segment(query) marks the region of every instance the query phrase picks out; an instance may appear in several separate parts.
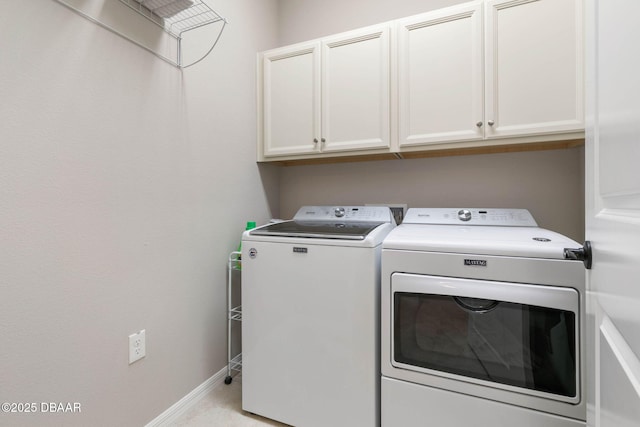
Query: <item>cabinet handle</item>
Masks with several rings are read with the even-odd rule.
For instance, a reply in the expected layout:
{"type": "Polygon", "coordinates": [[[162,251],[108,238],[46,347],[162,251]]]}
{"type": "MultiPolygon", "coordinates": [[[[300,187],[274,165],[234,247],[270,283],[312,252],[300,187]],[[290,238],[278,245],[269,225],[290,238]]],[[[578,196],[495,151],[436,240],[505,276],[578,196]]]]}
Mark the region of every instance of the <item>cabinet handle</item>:
{"type": "Polygon", "coordinates": [[[324,143],[326,142],[326,139],[325,138],[321,138],[321,142],[324,143]]]}
{"type": "Polygon", "coordinates": [[[480,128],[481,127],[483,126],[483,122],[482,121],[478,121],[476,124],[476,126],[480,128]]]}
{"type": "Polygon", "coordinates": [[[488,123],[489,126],[492,126],[496,123],[492,120],[489,120],[488,123]]]}
{"type": "Polygon", "coordinates": [[[316,138],[313,139],[314,144],[317,144],[318,143],[318,139],[316,138]]]}

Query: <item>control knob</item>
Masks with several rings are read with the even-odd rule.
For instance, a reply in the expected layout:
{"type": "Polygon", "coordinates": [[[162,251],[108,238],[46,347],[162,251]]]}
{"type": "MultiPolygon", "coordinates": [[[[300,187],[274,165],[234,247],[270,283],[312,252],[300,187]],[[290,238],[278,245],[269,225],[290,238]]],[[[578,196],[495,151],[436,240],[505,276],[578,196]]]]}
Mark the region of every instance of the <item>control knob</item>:
{"type": "Polygon", "coordinates": [[[335,216],[339,218],[344,216],[345,214],[345,209],[342,207],[336,207],[335,209],[334,207],[334,212],[335,216]]]}
{"type": "Polygon", "coordinates": [[[462,221],[466,221],[464,222],[471,220],[472,216],[471,212],[470,211],[466,209],[463,209],[458,211],[458,218],[462,221]]]}

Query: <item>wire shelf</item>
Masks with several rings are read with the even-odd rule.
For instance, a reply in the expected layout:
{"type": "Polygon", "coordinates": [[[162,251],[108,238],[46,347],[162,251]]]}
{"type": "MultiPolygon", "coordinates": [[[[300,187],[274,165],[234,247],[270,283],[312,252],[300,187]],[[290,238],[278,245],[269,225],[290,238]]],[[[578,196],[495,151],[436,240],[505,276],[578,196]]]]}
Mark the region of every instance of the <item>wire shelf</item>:
{"type": "Polygon", "coordinates": [[[192,5],[172,16],[163,18],[152,11],[136,0],[119,0],[157,25],[161,27],[168,33],[177,38],[181,37],[182,33],[207,25],[221,21],[227,21],[217,13],[205,3],[201,1],[194,1],[192,5]]]}
{"type": "Polygon", "coordinates": [[[119,0],[124,4],[161,28],[177,41],[177,53],[175,61],[153,52],[155,54],[181,68],[186,68],[199,62],[209,55],[218,42],[227,23],[226,19],[213,10],[213,9],[201,0],[193,0],[190,6],[171,16],[161,17],[152,10],[146,7],[140,2],[136,0],[119,0]],[[187,65],[182,64],[182,50],[181,43],[183,34],[192,30],[206,26],[218,22],[222,22],[219,33],[212,42],[212,46],[203,56],[187,65]]]}
{"type": "Polygon", "coordinates": [[[190,6],[172,16],[162,17],[156,14],[136,0],[119,0],[124,4],[161,28],[170,36],[176,40],[176,60],[171,59],[157,52],[116,29],[104,23],[81,10],[69,4],[64,0],[55,0],[56,2],[88,20],[138,46],[165,61],[180,68],[184,68],[194,65],[202,60],[210,54],[217,44],[227,23],[227,21],[201,0],[188,0],[190,6]],[[209,50],[198,59],[186,65],[182,62],[182,35],[186,32],[217,22],[222,22],[219,32],[215,37],[209,50]]]}
{"type": "Polygon", "coordinates": [[[229,361],[229,364],[230,370],[239,371],[241,371],[242,367],[242,355],[241,353],[239,354],[229,361]]]}
{"type": "MultiPolygon", "coordinates": [[[[242,365],[242,354],[241,352],[234,357],[232,355],[231,342],[232,332],[231,325],[233,321],[242,322],[242,305],[232,306],[232,297],[234,285],[233,281],[234,277],[233,271],[241,270],[241,251],[234,251],[229,254],[228,261],[227,295],[227,307],[228,311],[227,316],[227,353],[228,357],[227,374],[225,380],[225,384],[230,384],[232,381],[231,371],[241,371],[242,365]]],[[[235,277],[238,278],[237,272],[235,277]]]]}

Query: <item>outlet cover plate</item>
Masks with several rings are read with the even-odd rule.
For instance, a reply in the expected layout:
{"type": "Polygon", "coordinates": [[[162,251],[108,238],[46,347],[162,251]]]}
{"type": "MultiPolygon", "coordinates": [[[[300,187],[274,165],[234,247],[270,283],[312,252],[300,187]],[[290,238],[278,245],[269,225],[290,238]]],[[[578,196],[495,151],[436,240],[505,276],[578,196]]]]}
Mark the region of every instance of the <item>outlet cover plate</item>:
{"type": "Polygon", "coordinates": [[[146,332],[144,329],[140,331],[133,334],[129,335],[129,365],[137,361],[146,356],[146,332]]]}

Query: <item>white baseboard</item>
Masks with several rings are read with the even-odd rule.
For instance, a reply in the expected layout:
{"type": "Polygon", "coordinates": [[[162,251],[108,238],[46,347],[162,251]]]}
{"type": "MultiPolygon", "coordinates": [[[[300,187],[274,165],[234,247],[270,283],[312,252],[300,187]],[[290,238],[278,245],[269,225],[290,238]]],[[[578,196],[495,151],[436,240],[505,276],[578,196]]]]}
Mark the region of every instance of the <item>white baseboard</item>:
{"type": "Polygon", "coordinates": [[[145,427],[163,427],[168,426],[175,421],[181,416],[192,408],[208,393],[223,383],[227,375],[227,367],[225,367],[212,376],[197,387],[146,425],[145,427]]]}

